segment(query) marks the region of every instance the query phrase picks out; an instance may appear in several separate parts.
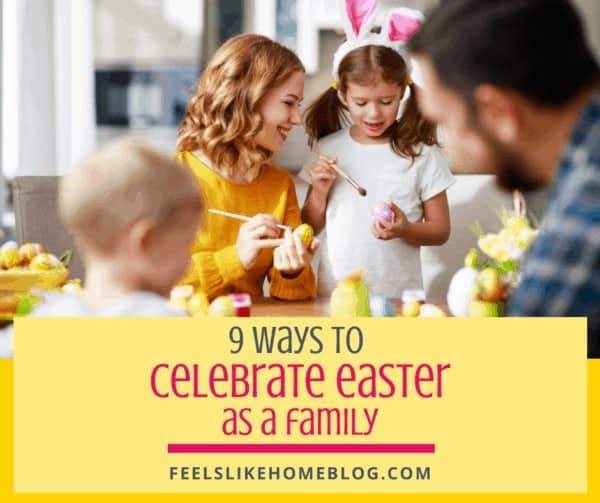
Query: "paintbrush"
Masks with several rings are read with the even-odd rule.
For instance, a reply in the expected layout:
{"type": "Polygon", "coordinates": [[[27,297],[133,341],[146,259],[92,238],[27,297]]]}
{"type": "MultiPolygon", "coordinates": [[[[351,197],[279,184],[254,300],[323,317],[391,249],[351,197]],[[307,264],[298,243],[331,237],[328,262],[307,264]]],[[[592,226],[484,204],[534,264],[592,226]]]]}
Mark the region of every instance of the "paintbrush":
{"type": "MultiPolygon", "coordinates": [[[[232,213],[220,210],[210,208],[208,211],[215,214],[221,215],[227,217],[245,221],[248,221],[252,218],[247,216],[239,214],[232,213]]],[[[277,224],[277,227],[284,230],[290,229],[291,231],[291,227],[285,226],[286,225],[277,224]]]]}
{"type": "Polygon", "coordinates": [[[318,155],[326,159],[329,165],[333,169],[352,186],[356,189],[356,190],[361,196],[365,197],[367,193],[366,189],[361,186],[337,164],[337,162],[333,161],[320,150],[318,146],[315,146],[315,150],[318,155]]]}

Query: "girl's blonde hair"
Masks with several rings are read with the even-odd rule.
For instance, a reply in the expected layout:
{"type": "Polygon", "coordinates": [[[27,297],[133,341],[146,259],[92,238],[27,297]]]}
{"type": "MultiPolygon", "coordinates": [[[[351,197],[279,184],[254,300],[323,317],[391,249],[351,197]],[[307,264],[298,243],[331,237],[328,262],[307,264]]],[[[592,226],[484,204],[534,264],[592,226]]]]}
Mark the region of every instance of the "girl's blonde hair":
{"type": "MultiPolygon", "coordinates": [[[[404,93],[406,86],[410,86],[410,96],[407,101],[401,118],[392,125],[386,133],[390,138],[390,144],[394,152],[399,155],[413,159],[421,154],[421,145],[438,145],[436,125],[423,117],[416,104],[415,86],[409,78],[405,61],[399,53],[388,47],[375,45],[368,45],[356,49],[347,54],[340,63],[338,71],[339,77],[339,92],[345,95],[349,82],[361,85],[373,85],[380,79],[385,81],[398,83],[404,93]]],[[[320,138],[339,130],[348,125],[347,109],[338,98],[338,91],[330,87],[309,106],[304,115],[304,120],[310,147],[320,138]]]]}
{"type": "Polygon", "coordinates": [[[198,80],[196,95],[189,101],[186,113],[179,127],[177,148],[179,152],[200,150],[216,170],[228,174],[241,170],[251,180],[257,175],[260,169],[273,154],[255,143],[255,137],[262,129],[263,123],[259,110],[260,101],[270,90],[284,83],[293,73],[304,70],[302,63],[292,51],[267,37],[251,34],[243,34],[232,38],[222,45],[214,54],[198,80]]]}

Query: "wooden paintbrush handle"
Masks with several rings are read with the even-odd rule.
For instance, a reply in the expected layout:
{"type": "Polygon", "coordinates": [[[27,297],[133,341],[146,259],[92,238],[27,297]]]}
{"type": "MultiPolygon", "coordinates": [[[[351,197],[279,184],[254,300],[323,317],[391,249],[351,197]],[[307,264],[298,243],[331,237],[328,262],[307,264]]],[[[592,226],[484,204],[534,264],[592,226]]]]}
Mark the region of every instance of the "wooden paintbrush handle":
{"type": "Polygon", "coordinates": [[[319,145],[315,145],[315,152],[320,156],[327,160],[328,164],[343,178],[355,188],[360,195],[364,197],[366,194],[366,190],[362,187],[349,175],[333,160],[322,152],[318,146],[319,145]]]}
{"type": "MultiPolygon", "coordinates": [[[[207,210],[208,212],[231,218],[246,221],[248,221],[252,218],[247,216],[228,212],[211,208],[207,210]]],[[[277,227],[283,230],[292,229],[289,227],[281,224],[277,224],[277,227]]]]}

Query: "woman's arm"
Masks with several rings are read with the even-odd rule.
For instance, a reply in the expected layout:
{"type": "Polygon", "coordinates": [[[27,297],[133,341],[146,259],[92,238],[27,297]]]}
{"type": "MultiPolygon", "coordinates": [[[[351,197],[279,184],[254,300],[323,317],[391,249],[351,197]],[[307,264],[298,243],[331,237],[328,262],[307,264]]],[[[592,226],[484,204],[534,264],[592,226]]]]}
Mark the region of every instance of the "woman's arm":
{"type": "Polygon", "coordinates": [[[277,226],[278,222],[272,215],[258,214],[242,225],[239,230],[236,243],[215,251],[198,251],[192,254],[192,267],[182,282],[198,286],[211,298],[220,293],[230,284],[246,276],[247,271],[251,270],[261,250],[268,248],[274,248],[280,245],[283,240],[278,238],[279,230],[277,226]]]}
{"type": "MultiPolygon", "coordinates": [[[[314,297],[317,289],[316,280],[310,264],[318,246],[318,240],[314,239],[310,247],[306,249],[303,243],[296,237],[287,232],[281,245],[274,250],[274,263],[267,273],[270,283],[270,293],[272,297],[288,300],[302,300],[314,297]],[[290,268],[294,270],[290,275],[290,268]]],[[[290,176],[288,184],[286,200],[286,211],[283,224],[293,229],[301,224],[301,214],[296,195],[294,184],[290,176]]]]}

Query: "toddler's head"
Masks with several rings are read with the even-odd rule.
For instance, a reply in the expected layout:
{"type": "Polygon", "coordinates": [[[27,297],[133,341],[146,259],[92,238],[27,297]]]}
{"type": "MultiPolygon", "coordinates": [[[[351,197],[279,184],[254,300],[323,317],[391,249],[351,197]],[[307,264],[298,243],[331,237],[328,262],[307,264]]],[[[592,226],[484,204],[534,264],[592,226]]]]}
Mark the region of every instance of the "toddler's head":
{"type": "Polygon", "coordinates": [[[155,151],[141,142],[127,139],[115,143],[86,159],[61,181],[59,196],[59,207],[63,221],[75,238],[87,269],[101,262],[108,267],[133,289],[153,291],[164,296],[185,272],[189,264],[190,246],[202,218],[204,205],[198,184],[188,169],[175,160],[155,151]]]}

